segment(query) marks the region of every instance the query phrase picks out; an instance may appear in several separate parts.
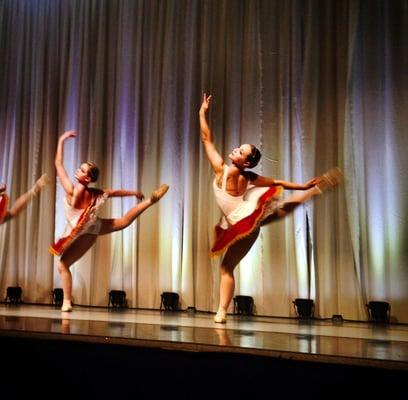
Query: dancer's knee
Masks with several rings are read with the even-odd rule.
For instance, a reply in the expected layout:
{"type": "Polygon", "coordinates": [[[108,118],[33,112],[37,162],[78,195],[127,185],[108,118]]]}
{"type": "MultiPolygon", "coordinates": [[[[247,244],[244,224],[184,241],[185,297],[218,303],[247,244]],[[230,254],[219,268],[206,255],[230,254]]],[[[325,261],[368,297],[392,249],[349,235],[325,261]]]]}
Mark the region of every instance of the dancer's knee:
{"type": "Polygon", "coordinates": [[[231,265],[227,263],[229,262],[223,262],[223,263],[220,268],[221,274],[222,275],[233,277],[233,273],[235,268],[235,265],[231,265]]]}
{"type": "Polygon", "coordinates": [[[58,270],[60,274],[66,273],[68,272],[69,274],[69,265],[67,265],[64,261],[60,261],[58,264],[58,270]]]}
{"type": "Polygon", "coordinates": [[[7,222],[9,220],[15,216],[13,215],[12,215],[10,211],[7,211],[3,219],[3,223],[7,222]]]}
{"type": "Polygon", "coordinates": [[[301,204],[300,202],[295,201],[292,201],[288,202],[284,202],[281,207],[281,210],[286,213],[292,212],[295,208],[301,204]]]}
{"type": "Polygon", "coordinates": [[[132,221],[131,219],[126,217],[127,216],[122,216],[124,217],[118,218],[113,220],[110,229],[112,231],[118,231],[124,229],[130,225],[132,221]]]}

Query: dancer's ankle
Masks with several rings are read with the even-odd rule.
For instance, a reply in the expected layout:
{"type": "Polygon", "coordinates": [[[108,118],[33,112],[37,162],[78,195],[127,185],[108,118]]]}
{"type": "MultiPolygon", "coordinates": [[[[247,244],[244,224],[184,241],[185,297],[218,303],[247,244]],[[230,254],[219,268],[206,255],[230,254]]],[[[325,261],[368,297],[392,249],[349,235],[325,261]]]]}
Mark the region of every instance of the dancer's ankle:
{"type": "Polygon", "coordinates": [[[155,203],[161,199],[169,189],[169,185],[165,184],[162,184],[159,188],[152,192],[151,197],[150,195],[150,200],[152,204],[155,203]]]}
{"type": "Polygon", "coordinates": [[[214,318],[214,322],[219,323],[226,323],[226,321],[227,313],[225,309],[220,307],[217,312],[214,318]]]}
{"type": "Polygon", "coordinates": [[[316,193],[320,195],[327,191],[332,189],[340,184],[344,179],[344,177],[342,171],[337,167],[336,167],[329,170],[320,177],[320,181],[315,187],[316,193]]]}
{"type": "Polygon", "coordinates": [[[38,194],[44,186],[46,186],[50,181],[50,179],[48,175],[47,174],[43,174],[35,183],[31,189],[30,193],[34,196],[38,194]]]}
{"type": "Polygon", "coordinates": [[[71,312],[72,310],[72,304],[71,299],[64,299],[63,302],[63,304],[61,308],[61,311],[66,312],[71,312]]]}

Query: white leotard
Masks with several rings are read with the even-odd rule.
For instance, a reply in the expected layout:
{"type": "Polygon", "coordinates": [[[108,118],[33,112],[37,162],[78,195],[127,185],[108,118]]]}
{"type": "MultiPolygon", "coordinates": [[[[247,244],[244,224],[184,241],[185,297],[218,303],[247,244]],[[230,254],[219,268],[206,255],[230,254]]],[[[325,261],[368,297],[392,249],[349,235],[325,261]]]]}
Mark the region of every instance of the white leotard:
{"type": "Polygon", "coordinates": [[[230,225],[234,225],[235,223],[251,214],[256,208],[259,197],[269,189],[268,187],[259,187],[252,185],[249,181],[244,194],[240,196],[233,196],[226,192],[226,185],[229,166],[225,165],[222,180],[222,187],[219,188],[215,178],[213,182],[213,188],[216,201],[223,214],[223,216],[220,223],[222,228],[226,229],[230,225]]]}

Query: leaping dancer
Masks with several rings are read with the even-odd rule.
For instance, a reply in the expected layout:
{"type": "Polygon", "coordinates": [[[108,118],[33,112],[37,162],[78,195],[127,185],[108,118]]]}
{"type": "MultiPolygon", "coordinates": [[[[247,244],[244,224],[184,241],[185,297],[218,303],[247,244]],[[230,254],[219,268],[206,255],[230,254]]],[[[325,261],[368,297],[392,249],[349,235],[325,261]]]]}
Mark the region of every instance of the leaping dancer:
{"type": "Polygon", "coordinates": [[[209,107],[212,97],[204,94],[199,114],[201,139],[208,159],[214,172],[213,188],[216,201],[223,215],[220,222],[215,229],[215,241],[211,250],[212,255],[220,254],[225,252],[221,264],[221,273],[219,307],[214,319],[215,323],[225,323],[228,308],[232,300],[235,288],[234,269],[248,252],[256,240],[262,226],[282,218],[293,212],[295,208],[314,197],[339,184],[342,179],[342,172],[337,168],[333,168],[321,176],[311,179],[304,184],[300,184],[261,176],[251,171],[245,170],[253,168],[257,165],[261,157],[260,151],[253,144],[243,144],[233,150],[229,155],[230,165],[225,162],[215,147],[211,131],[206,119],[206,113],[209,107]],[[280,195],[284,189],[300,191],[283,200],[280,195]]]}
{"type": "Polygon", "coordinates": [[[70,266],[80,259],[95,242],[98,236],[121,230],[127,227],[143,212],[162,198],[169,189],[169,185],[163,184],[151,194],[149,198],[144,199],[144,195],[140,191],[100,189],[87,187],[90,183],[96,181],[100,172],[95,164],[89,161],[82,163],[76,171],[75,176],[77,181],[75,186],[71,181],[63,165],[64,149],[65,140],[78,136],[75,131],[67,131],[59,138],[55,160],[55,165],[58,176],[66,194],[64,202],[67,225],[64,235],[55,243],[51,245],[49,250],[52,254],[60,256],[58,267],[62,282],[64,296],[61,311],[67,312],[72,311],[72,276],[70,270],[70,266]],[[123,197],[125,196],[134,196],[141,201],[120,218],[108,219],[102,219],[97,216],[97,211],[108,197],[123,197]]]}

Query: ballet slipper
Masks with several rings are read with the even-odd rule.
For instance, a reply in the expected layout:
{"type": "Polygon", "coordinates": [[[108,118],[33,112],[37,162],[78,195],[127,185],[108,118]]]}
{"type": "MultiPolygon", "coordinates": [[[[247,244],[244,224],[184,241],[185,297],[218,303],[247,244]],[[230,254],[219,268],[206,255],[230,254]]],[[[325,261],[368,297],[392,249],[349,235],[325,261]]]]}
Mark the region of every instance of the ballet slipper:
{"type": "Polygon", "coordinates": [[[31,190],[33,195],[34,195],[38,194],[43,187],[47,185],[50,181],[50,179],[49,177],[45,172],[36,182],[31,190]]]}
{"type": "Polygon", "coordinates": [[[344,176],[340,168],[336,167],[329,170],[321,176],[321,180],[315,187],[315,188],[318,193],[318,194],[322,194],[327,191],[333,188],[339,184],[344,180],[344,176]]]}
{"type": "Polygon", "coordinates": [[[162,184],[159,188],[152,192],[150,199],[152,203],[154,203],[160,200],[168,190],[169,189],[169,185],[165,184],[162,184]]]}
{"type": "Polygon", "coordinates": [[[226,312],[222,310],[218,310],[214,318],[214,322],[217,323],[226,323],[226,312]]]}
{"type": "Polygon", "coordinates": [[[72,308],[73,309],[71,301],[64,300],[61,309],[62,312],[72,312],[72,308]]]}

